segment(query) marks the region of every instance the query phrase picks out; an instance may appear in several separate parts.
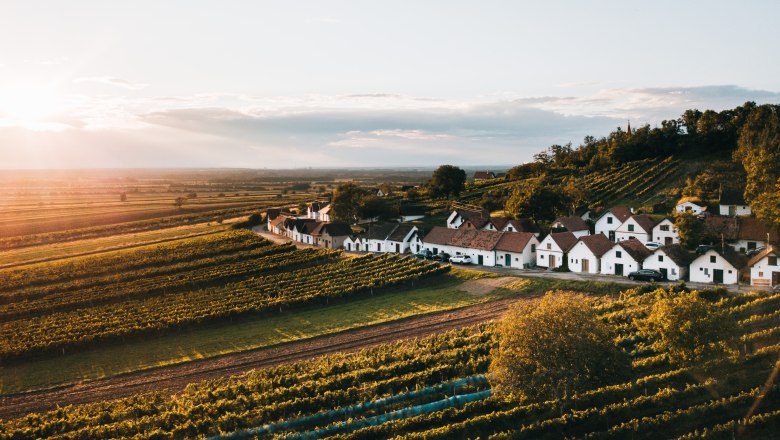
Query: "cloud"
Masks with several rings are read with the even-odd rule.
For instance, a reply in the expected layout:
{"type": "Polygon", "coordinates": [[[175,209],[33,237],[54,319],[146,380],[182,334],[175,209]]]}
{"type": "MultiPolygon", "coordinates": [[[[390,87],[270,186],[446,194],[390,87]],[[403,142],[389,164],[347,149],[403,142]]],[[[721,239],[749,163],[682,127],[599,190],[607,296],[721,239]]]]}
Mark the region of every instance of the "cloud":
{"type": "Polygon", "coordinates": [[[140,90],[146,88],[148,84],[132,82],[121,78],[111,77],[84,77],[73,80],[76,83],[96,83],[131,90],[140,90]]]}

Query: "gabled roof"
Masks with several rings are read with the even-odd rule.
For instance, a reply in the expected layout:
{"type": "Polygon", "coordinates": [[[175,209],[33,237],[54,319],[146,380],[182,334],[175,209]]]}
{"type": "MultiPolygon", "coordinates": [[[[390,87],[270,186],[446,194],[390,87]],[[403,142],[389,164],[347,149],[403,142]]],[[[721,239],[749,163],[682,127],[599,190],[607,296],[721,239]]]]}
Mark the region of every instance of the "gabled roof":
{"type": "Polygon", "coordinates": [[[312,212],[319,212],[319,210],[329,205],[331,203],[324,201],[317,201],[310,203],[309,208],[310,208],[312,212]]]}
{"type": "Polygon", "coordinates": [[[738,221],[738,229],[737,238],[743,240],[767,241],[767,234],[769,234],[769,242],[776,242],[780,241],[780,237],[777,228],[754,217],[742,217],[737,219],[738,221]]]}
{"type": "Polygon", "coordinates": [[[486,171],[476,171],[474,174],[474,179],[491,179],[496,177],[494,172],[493,174],[493,172],[489,170],[484,170],[486,171]]]}
{"type": "Polygon", "coordinates": [[[636,239],[630,239],[618,242],[616,245],[622,247],[635,261],[640,262],[644,261],[652,253],[643,243],[636,239]]]}
{"type": "Polygon", "coordinates": [[[283,223],[287,220],[292,218],[286,215],[280,214],[270,221],[269,222],[269,226],[271,227],[275,227],[283,223]]]}
{"type": "Polygon", "coordinates": [[[369,226],[365,233],[361,235],[361,238],[372,240],[384,240],[398,227],[398,223],[385,223],[381,224],[373,224],[369,226]]]}
{"type": "Polygon", "coordinates": [[[613,207],[608,209],[598,217],[600,218],[609,213],[613,215],[621,222],[623,222],[633,215],[630,208],[624,207],[613,207]]]}
{"type": "Polygon", "coordinates": [[[455,229],[437,226],[434,226],[425,236],[422,241],[425,243],[445,245],[448,244],[456,232],[460,231],[460,229],[455,229]]]}
{"type": "Polygon", "coordinates": [[[771,255],[778,257],[780,257],[780,249],[770,245],[765,249],[755,255],[747,262],[747,266],[751,267],[764,258],[771,255]]]}
{"type": "Polygon", "coordinates": [[[402,242],[407,235],[417,226],[405,223],[402,223],[397,225],[393,232],[386,238],[391,241],[402,242]]]}
{"type": "Polygon", "coordinates": [[[478,229],[476,230],[482,229],[485,225],[489,223],[490,220],[486,218],[473,218],[465,221],[459,228],[466,229],[478,229]]]}
{"type": "Polygon", "coordinates": [[[567,216],[565,217],[561,217],[557,219],[553,222],[553,225],[559,224],[563,226],[568,232],[574,231],[589,230],[589,226],[581,217],[577,216],[567,216]]]}
{"type": "Polygon", "coordinates": [[[730,190],[725,190],[721,192],[719,204],[724,205],[747,205],[744,198],[744,194],[740,191],[730,190]]]}
{"type": "Polygon", "coordinates": [[[447,244],[453,246],[481,250],[493,250],[501,237],[502,233],[494,231],[487,231],[468,229],[464,230],[458,229],[458,233],[453,236],[447,244]]]}
{"type": "Polygon", "coordinates": [[[535,233],[539,232],[538,226],[529,218],[522,218],[518,219],[510,219],[508,222],[509,225],[512,225],[516,232],[531,232],[535,233]]]}
{"type": "Polygon", "coordinates": [[[747,257],[741,254],[736,251],[730,246],[726,246],[723,248],[717,247],[708,251],[694,259],[694,261],[701,259],[706,257],[709,252],[715,252],[722,257],[733,266],[737,270],[744,268],[748,260],[747,257]]]}
{"type": "Polygon", "coordinates": [[[526,232],[503,232],[498,242],[495,247],[495,250],[498,250],[510,252],[522,253],[529,241],[536,236],[532,233],[526,232]]]}
{"type": "Polygon", "coordinates": [[[302,224],[302,227],[298,229],[301,233],[309,235],[317,235],[322,226],[326,224],[324,222],[316,221],[310,221],[302,224]]]}
{"type": "Polygon", "coordinates": [[[635,215],[630,217],[644,230],[647,232],[651,232],[656,224],[652,218],[648,216],[643,214],[635,215]]]}
{"type": "Polygon", "coordinates": [[[662,251],[666,256],[679,266],[687,266],[694,260],[695,256],[689,252],[679,244],[674,244],[670,245],[662,246],[652,253],[654,254],[662,251]]]}
{"type": "Polygon", "coordinates": [[[583,236],[579,238],[578,242],[582,242],[596,257],[602,257],[605,253],[611,249],[614,243],[609,240],[605,235],[599,233],[599,234],[583,236]]]}
{"type": "Polygon", "coordinates": [[[457,208],[453,211],[466,220],[486,218],[489,218],[489,213],[484,210],[476,210],[461,208],[457,208]]]}
{"type": "Polygon", "coordinates": [[[286,218],[284,222],[284,227],[289,230],[295,229],[300,232],[305,232],[306,224],[311,223],[316,223],[315,219],[303,218],[286,218]]]}
{"type": "Polygon", "coordinates": [[[343,236],[347,236],[352,234],[351,228],[349,224],[342,222],[333,222],[329,223],[323,223],[318,232],[319,234],[326,233],[332,237],[343,236]]]}
{"type": "Polygon", "coordinates": [[[699,197],[682,197],[677,201],[676,206],[677,206],[681,205],[685,203],[689,203],[694,204],[698,206],[704,206],[704,204],[699,197]]]}
{"type": "Polygon", "coordinates": [[[551,233],[549,236],[559,247],[563,252],[567,252],[571,247],[575,245],[578,240],[576,236],[572,232],[568,232],[551,233]]]}

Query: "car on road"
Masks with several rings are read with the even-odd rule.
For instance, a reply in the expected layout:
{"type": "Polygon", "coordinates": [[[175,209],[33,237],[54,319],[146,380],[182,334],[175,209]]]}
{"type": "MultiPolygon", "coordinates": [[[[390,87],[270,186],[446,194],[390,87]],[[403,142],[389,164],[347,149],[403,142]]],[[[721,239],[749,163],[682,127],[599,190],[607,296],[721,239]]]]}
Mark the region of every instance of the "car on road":
{"type": "Polygon", "coordinates": [[[430,259],[433,257],[433,253],[428,249],[423,249],[421,250],[415,254],[415,257],[423,259],[430,259]]]}
{"type": "Polygon", "coordinates": [[[471,264],[472,262],[471,257],[467,255],[455,255],[450,258],[450,262],[452,263],[463,264],[471,264]]]}
{"type": "Polygon", "coordinates": [[[655,250],[663,246],[661,243],[653,241],[648,241],[650,242],[645,243],[645,247],[646,247],[651,250],[655,250]]]}
{"type": "Polygon", "coordinates": [[[448,262],[450,261],[450,254],[442,252],[439,253],[434,255],[433,255],[432,259],[435,261],[448,262]]]}
{"type": "Polygon", "coordinates": [[[665,280],[665,276],[661,272],[651,269],[640,269],[642,270],[635,271],[628,274],[628,278],[632,280],[648,281],[652,282],[665,280]]]}

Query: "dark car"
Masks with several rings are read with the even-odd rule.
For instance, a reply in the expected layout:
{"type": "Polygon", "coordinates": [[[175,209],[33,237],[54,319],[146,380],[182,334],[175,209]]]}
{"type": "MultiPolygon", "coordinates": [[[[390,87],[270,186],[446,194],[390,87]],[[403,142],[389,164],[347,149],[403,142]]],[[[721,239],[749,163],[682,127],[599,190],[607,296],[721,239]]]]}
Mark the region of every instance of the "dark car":
{"type": "Polygon", "coordinates": [[[433,253],[428,249],[423,249],[421,250],[415,254],[415,257],[425,259],[430,259],[433,257],[433,253]]]}
{"type": "Polygon", "coordinates": [[[665,276],[660,272],[655,270],[649,269],[640,269],[642,270],[635,271],[628,274],[628,278],[632,280],[638,280],[654,282],[655,281],[665,280],[665,276]]]}
{"type": "Polygon", "coordinates": [[[440,252],[432,257],[433,260],[438,261],[445,262],[449,262],[450,256],[449,254],[442,252],[440,252]]]}
{"type": "Polygon", "coordinates": [[[695,251],[696,255],[701,255],[714,248],[714,246],[712,245],[698,245],[695,251]]]}

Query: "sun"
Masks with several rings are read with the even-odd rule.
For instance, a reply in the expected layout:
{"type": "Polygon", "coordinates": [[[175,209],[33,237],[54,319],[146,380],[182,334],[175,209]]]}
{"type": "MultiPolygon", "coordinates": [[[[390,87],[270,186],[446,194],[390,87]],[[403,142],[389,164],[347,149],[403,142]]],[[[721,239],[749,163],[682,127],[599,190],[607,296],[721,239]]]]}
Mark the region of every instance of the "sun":
{"type": "Polygon", "coordinates": [[[45,123],[61,111],[61,102],[53,87],[45,84],[17,83],[15,84],[7,84],[0,86],[0,120],[6,124],[17,125],[33,125],[45,123]]]}

